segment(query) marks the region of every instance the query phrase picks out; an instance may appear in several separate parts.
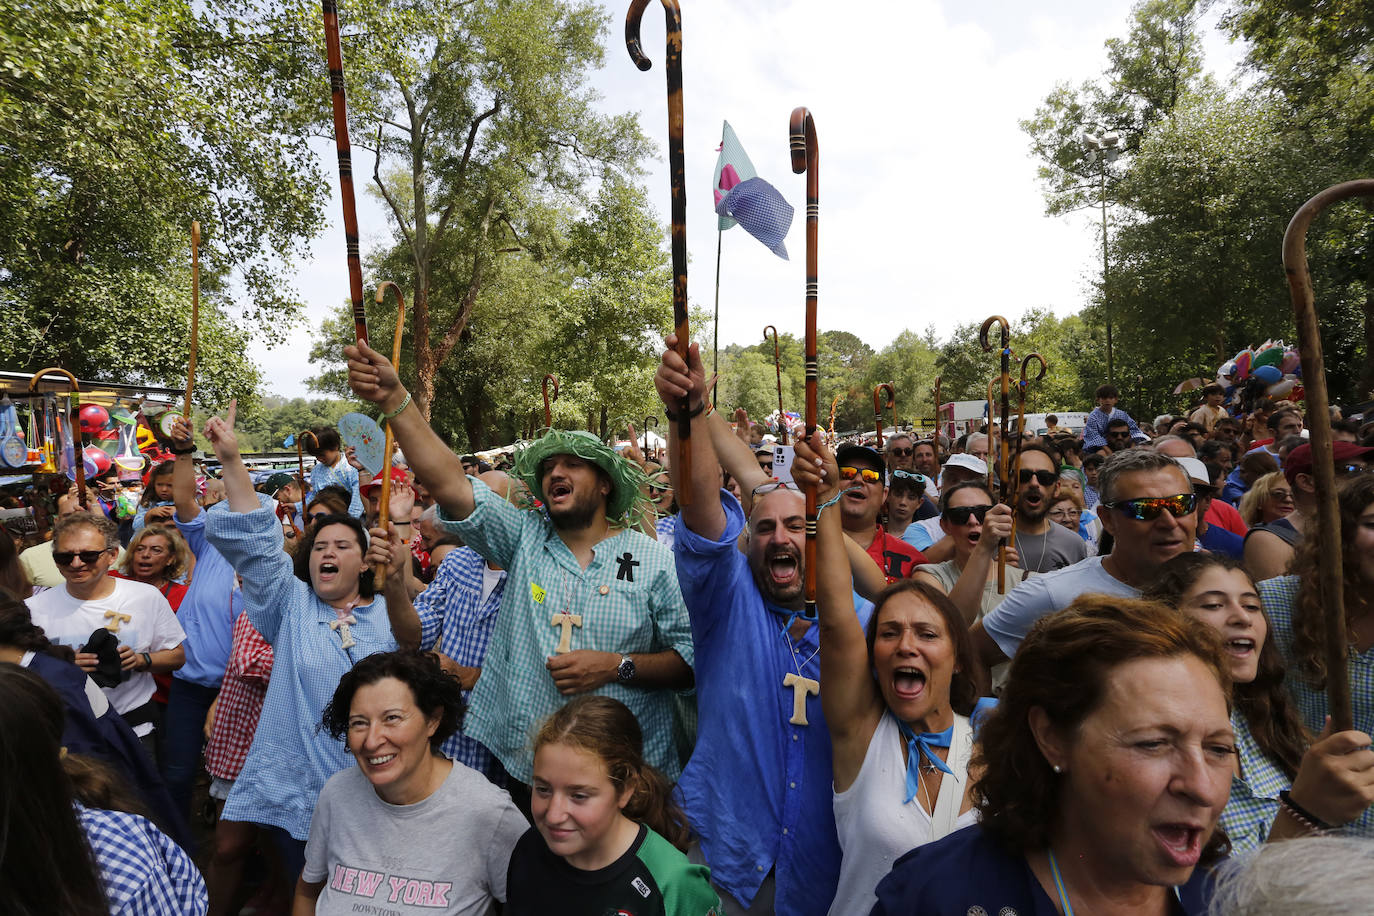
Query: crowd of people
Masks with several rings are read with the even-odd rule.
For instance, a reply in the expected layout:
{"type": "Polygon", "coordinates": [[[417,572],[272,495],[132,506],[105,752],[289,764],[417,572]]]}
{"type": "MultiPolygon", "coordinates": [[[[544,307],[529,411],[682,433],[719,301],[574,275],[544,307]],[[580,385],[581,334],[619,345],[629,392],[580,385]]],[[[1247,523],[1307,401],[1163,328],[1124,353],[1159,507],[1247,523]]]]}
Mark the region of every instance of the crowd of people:
{"type": "Polygon", "coordinates": [[[1322,857],[1371,873],[1374,841],[1374,424],[1334,416],[1347,669],[1328,667],[1314,455],[1299,406],[1262,400],[1236,418],[1209,387],[1189,416],[1133,419],[1104,384],[1083,428],[923,435],[901,431],[880,442],[795,436],[784,474],[762,427],[715,409],[695,345],[684,360],[670,335],[654,380],[671,432],[662,454],[609,445],[585,431],[549,430],[500,469],[452,451],[427,423],[387,359],[364,345],[346,348],[351,388],[390,424],[398,446],[383,526],[382,487],[328,427],[308,434],[314,471],[253,478],[240,453],[232,403],[203,429],[220,472],[206,475],[185,420],[170,424],[166,460],[149,471],[137,513],[123,520],[99,499],[58,492],[51,538],[22,550],[0,537],[0,883],[20,914],[450,913],[455,914],[852,914],[1340,912],[1291,871],[1322,857]],[[1325,690],[1337,677],[1351,683],[1354,728],[1332,728],[1325,690]]]}

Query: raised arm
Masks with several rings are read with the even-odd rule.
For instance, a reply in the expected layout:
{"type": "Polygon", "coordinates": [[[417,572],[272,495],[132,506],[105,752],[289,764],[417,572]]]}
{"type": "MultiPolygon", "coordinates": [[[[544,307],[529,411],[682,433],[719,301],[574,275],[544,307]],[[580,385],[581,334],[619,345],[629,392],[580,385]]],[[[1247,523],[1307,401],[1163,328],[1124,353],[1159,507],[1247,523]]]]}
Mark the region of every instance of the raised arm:
{"type": "MultiPolygon", "coordinates": [[[[966,625],[971,626],[978,620],[989,572],[995,561],[998,544],[1002,538],[1011,536],[1013,513],[1007,505],[998,503],[991,508],[985,517],[980,537],[957,581],[949,593],[951,600],[959,609],[966,625]]],[[[1009,545],[1008,554],[1013,549],[1009,545]]]]}
{"type": "MultiPolygon", "coordinates": [[[[821,703],[832,738],[836,789],[844,791],[857,776],[882,711],[882,699],[870,675],[865,634],[855,612],[851,574],[839,512],[833,507],[821,511],[817,526],[817,603],[820,631],[821,703]]],[[[840,480],[838,466],[817,431],[809,442],[797,439],[793,475],[800,485],[816,484],[818,506],[837,495],[840,480]]]]}
{"type": "Polygon", "coordinates": [[[225,417],[213,416],[207,422],[205,433],[221,463],[227,505],[231,511],[242,513],[255,511],[261,507],[246,467],[242,460],[234,427],[236,414],[236,399],[231,401],[225,417]]]}
{"type": "MultiPolygon", "coordinates": [[[[684,396],[690,396],[693,430],[704,430],[703,415],[706,395],[705,376],[698,345],[691,344],[686,363],[674,349],[677,341],[676,335],[670,333],[665,340],[666,349],[654,378],[656,388],[669,414],[669,454],[676,454],[677,444],[676,422],[672,419],[684,396]]],[[[720,503],[719,476],[720,468],[710,435],[693,434],[690,438],[691,455],[690,504],[681,507],[681,520],[691,531],[712,540],[720,537],[726,526],[726,517],[720,503]]],[[[681,469],[674,463],[670,470],[676,492],[682,493],[681,469]]]]}
{"type": "Polygon", "coordinates": [[[397,443],[405,454],[407,463],[450,519],[465,519],[474,509],[473,490],[459,459],[433,431],[401,384],[395,369],[385,357],[365,344],[346,346],[344,353],[348,360],[350,387],[359,397],[379,406],[390,419],[397,443]]]}
{"type": "Polygon", "coordinates": [[[170,433],[175,447],[176,454],[173,472],[173,500],[177,518],[184,522],[189,522],[199,516],[200,508],[196,500],[195,471],[193,455],[194,448],[191,425],[185,418],[177,418],[170,433]]]}

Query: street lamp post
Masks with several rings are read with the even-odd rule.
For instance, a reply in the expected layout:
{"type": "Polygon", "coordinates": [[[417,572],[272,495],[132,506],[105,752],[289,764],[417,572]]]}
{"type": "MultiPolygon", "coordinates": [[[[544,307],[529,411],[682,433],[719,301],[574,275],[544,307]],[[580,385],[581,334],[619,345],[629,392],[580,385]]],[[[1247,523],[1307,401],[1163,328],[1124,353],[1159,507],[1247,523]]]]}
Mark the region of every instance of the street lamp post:
{"type": "Polygon", "coordinates": [[[1102,226],[1103,300],[1106,324],[1108,382],[1114,385],[1114,366],[1111,309],[1108,297],[1109,252],[1108,245],[1107,203],[1107,189],[1106,185],[1108,169],[1120,153],[1120,136],[1116,133],[1099,126],[1094,130],[1085,130],[1081,138],[1085,161],[1089,166],[1100,162],[1100,199],[1102,226]]]}

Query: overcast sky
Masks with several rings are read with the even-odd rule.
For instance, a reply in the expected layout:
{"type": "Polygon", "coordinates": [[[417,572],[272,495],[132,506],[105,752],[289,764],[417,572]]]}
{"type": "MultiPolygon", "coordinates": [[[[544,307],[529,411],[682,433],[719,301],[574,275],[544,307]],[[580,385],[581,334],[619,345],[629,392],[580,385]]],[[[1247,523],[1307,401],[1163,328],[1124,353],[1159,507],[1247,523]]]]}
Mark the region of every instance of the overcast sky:
{"type": "MultiPolygon", "coordinates": [[[[683,51],[690,299],[710,309],[714,298],[716,239],[711,187],[722,120],[729,120],[756,168],[798,209],[786,244],[793,259],[783,261],[737,227],[723,234],[720,344],[757,342],[764,324],[801,335],[804,321],[804,177],[790,172],[786,130],[791,109],[806,104],[815,119],[820,160],[819,329],[849,330],[879,349],[906,328],[947,334],[955,325],[1000,313],[1012,320],[1034,305],[1067,315],[1082,307],[1090,279],[1101,269],[1096,225],[1089,217],[1047,218],[1020,119],[1029,117],[1057,80],[1076,82],[1100,75],[1105,65],[1104,41],[1129,30],[1130,0],[848,2],[832,0],[683,0],[683,51]]],[[[644,16],[643,45],[655,67],[646,74],[635,69],[622,45],[624,8],[614,8],[605,68],[591,77],[608,112],[638,111],[644,129],[663,151],[645,179],[662,222],[669,214],[662,8],[652,2],[644,16]]],[[[311,396],[305,381],[319,369],[305,361],[310,332],[348,293],[339,204],[329,203],[330,229],[315,241],[296,283],[308,306],[307,320],[283,347],[251,347],[272,392],[286,396],[311,396]]],[[[385,213],[360,186],[358,203],[364,250],[390,239],[385,213]]],[[[1243,51],[1210,32],[1206,44],[1208,68],[1227,78],[1243,51]]],[[[318,146],[331,176],[335,173],[332,143],[318,146]]]]}

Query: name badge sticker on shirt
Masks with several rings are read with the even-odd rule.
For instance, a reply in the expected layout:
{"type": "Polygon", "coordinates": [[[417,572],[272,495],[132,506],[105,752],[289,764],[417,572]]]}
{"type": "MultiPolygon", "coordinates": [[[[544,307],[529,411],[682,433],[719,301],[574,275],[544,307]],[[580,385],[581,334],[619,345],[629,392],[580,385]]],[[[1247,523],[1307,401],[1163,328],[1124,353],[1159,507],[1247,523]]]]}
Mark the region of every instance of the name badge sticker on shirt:
{"type": "Polygon", "coordinates": [[[531,582],[530,587],[531,597],[534,602],[538,604],[543,603],[547,593],[545,589],[536,583],[531,582]]]}

